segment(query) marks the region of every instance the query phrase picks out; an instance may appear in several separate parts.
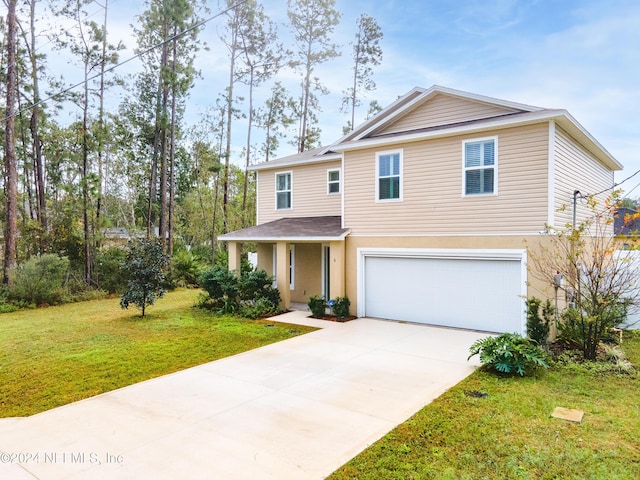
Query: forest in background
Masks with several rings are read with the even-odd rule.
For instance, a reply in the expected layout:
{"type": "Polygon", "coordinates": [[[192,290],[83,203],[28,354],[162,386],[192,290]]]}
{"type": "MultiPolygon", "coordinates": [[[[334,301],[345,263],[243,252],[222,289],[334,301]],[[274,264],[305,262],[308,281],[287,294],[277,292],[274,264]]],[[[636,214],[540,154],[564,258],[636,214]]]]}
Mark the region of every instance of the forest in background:
{"type": "Polygon", "coordinates": [[[292,154],[319,146],[318,116],[327,87],[317,75],[317,67],[343,54],[352,60],[351,80],[342,88],[344,133],[353,126],[359,106],[372,115],[381,109],[375,100],[362,106],[366,92],[374,91],[373,69],[382,62],[382,32],[376,20],[363,12],[354,24],[352,43],[340,47],[332,42],[332,32],[342,19],[334,0],[287,0],[287,25],[271,22],[259,0],[222,1],[215,9],[202,0],[146,0],[143,12],[133,19],[131,27],[136,38],[135,54],[141,66],[133,75],[120,75],[122,42],[109,34],[109,2],[71,1],[5,0],[6,14],[0,24],[0,110],[3,114],[2,143],[2,195],[3,284],[11,286],[18,270],[26,274],[24,266],[44,257],[64,260],[65,281],[78,291],[114,289],[118,282],[110,268],[124,255],[112,246],[134,237],[159,238],[179,277],[196,264],[224,262],[224,245],[216,241],[219,234],[254,225],[256,204],[255,179],[248,166],[273,159],[280,146],[289,145],[292,154]],[[223,91],[211,93],[211,101],[195,122],[187,123],[188,96],[196,78],[206,79],[196,60],[199,49],[225,51],[227,79],[223,91]],[[51,75],[47,57],[39,46],[44,42],[70,55],[83,80],[73,85],[51,75]],[[212,18],[222,22],[216,45],[205,45],[200,34],[212,18]],[[59,112],[71,105],[79,112],[75,121],[61,123],[59,112]],[[103,16],[88,15],[88,5],[103,7],[103,16]],[[296,88],[287,87],[281,79],[296,77],[296,88]],[[115,103],[115,90],[127,92],[115,103]],[[283,45],[282,32],[291,40],[283,45]]]}

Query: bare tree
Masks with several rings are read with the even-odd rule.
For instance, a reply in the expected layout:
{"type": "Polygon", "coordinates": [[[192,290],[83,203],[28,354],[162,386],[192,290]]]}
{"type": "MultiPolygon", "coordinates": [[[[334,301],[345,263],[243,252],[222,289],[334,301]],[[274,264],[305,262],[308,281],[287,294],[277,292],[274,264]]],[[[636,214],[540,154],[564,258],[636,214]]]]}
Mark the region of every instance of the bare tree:
{"type": "Polygon", "coordinates": [[[610,329],[623,322],[628,313],[637,309],[640,304],[640,291],[637,285],[638,263],[632,255],[619,250],[619,242],[613,235],[613,212],[616,206],[617,192],[600,205],[593,196],[587,199],[590,216],[578,225],[568,225],[562,229],[550,229],[547,245],[538,249],[530,249],[532,275],[553,287],[561,287],[566,294],[569,308],[564,311],[558,323],[559,335],[574,343],[582,350],[585,359],[595,359],[600,341],[609,333],[610,329]]]}

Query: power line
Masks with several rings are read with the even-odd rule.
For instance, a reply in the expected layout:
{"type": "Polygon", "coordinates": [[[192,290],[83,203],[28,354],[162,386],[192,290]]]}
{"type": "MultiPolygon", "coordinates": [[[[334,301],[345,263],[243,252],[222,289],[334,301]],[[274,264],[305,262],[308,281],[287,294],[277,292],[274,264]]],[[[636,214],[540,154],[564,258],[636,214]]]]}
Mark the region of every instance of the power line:
{"type": "Polygon", "coordinates": [[[610,187],[606,188],[603,190],[597,193],[593,194],[593,196],[597,196],[610,190],[612,190],[617,187],[629,180],[639,173],[640,173],[640,170],[638,170],[623,180],[619,182],[615,183],[610,187]]]}
{"type": "MultiPolygon", "coordinates": [[[[134,60],[141,57],[162,46],[176,39],[177,39],[194,30],[238,7],[247,2],[249,0],[240,0],[239,2],[199,22],[169,38],[146,49],[123,61],[105,70],[104,74],[109,73],[134,60]]],[[[35,103],[19,110],[12,116],[15,117],[40,105],[48,101],[61,96],[99,77],[103,73],[98,73],[88,78],[35,103]]],[[[3,122],[12,117],[5,116],[3,122]]]]}

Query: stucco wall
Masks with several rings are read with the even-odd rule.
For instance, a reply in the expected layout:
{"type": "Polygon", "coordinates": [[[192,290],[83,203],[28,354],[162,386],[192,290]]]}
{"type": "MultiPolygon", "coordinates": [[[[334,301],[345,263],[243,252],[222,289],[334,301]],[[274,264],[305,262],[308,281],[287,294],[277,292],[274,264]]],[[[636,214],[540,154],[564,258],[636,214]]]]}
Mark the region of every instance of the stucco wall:
{"type": "MultiPolygon", "coordinates": [[[[349,236],[346,240],[346,292],[351,302],[351,312],[357,312],[357,248],[428,248],[451,249],[526,249],[531,252],[528,256],[529,266],[527,296],[554,300],[554,290],[545,280],[535,277],[531,263],[542,245],[548,244],[548,237],[542,236],[519,236],[447,237],[368,237],[349,236]]],[[[560,295],[563,299],[565,295],[560,295]]]]}

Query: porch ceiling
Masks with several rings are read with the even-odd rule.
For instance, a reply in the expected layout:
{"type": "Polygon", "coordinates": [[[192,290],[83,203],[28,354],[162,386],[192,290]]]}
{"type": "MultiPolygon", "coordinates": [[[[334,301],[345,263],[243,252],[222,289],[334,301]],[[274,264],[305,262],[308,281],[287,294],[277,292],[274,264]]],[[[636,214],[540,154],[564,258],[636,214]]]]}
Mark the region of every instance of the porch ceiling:
{"type": "Polygon", "coordinates": [[[219,239],[225,241],[240,241],[244,242],[257,241],[315,241],[329,241],[344,240],[350,230],[342,227],[341,216],[323,216],[321,217],[305,217],[283,218],[259,225],[221,235],[219,239]]]}

